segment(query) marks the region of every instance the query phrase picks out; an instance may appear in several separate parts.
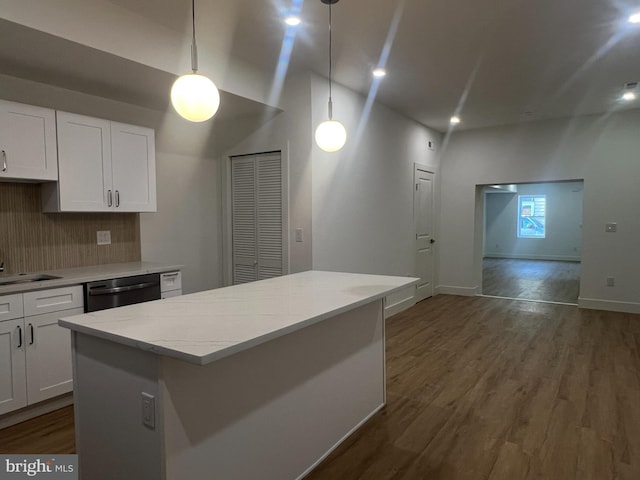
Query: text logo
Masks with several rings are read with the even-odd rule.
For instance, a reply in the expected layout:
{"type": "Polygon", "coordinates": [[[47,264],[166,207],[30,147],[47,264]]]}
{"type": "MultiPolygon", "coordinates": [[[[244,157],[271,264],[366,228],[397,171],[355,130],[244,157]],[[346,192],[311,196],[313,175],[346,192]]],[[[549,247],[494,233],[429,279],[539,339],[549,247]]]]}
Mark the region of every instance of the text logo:
{"type": "Polygon", "coordinates": [[[40,479],[55,480],[78,480],[77,455],[58,455],[54,456],[42,455],[0,455],[0,480],[40,479]]]}

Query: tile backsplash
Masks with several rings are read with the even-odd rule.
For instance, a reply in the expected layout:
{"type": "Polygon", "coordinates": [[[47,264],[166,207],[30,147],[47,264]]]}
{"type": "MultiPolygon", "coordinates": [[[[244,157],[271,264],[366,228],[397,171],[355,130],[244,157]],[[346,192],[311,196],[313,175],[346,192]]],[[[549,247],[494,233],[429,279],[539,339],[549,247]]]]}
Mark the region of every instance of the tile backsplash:
{"type": "Polygon", "coordinates": [[[0,262],[5,261],[5,273],[37,272],[43,270],[135,261],[139,261],[141,257],[139,213],[41,213],[40,186],[36,184],[20,183],[0,183],[0,262]],[[112,243],[108,245],[97,245],[96,234],[97,230],[110,230],[112,243]]]}

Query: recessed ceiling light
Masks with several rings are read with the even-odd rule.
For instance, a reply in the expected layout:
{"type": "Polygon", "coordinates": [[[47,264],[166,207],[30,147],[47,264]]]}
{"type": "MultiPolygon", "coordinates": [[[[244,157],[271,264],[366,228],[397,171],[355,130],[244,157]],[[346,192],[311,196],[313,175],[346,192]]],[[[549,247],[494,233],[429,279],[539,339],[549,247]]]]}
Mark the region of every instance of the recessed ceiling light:
{"type": "Polygon", "coordinates": [[[639,12],[632,14],[628,19],[629,22],[635,24],[636,24],[640,23],[640,12],[639,12]]]}
{"type": "Polygon", "coordinates": [[[637,94],[638,82],[628,82],[624,84],[623,93],[621,99],[628,102],[633,101],[637,98],[637,94]]]}
{"type": "Polygon", "coordinates": [[[450,120],[450,124],[453,125],[458,125],[460,122],[461,124],[461,119],[457,116],[452,116],[450,120]]]}
{"type": "Polygon", "coordinates": [[[385,76],[386,76],[386,70],[383,68],[377,68],[372,71],[373,76],[377,78],[381,78],[385,76]]]}
{"type": "Polygon", "coordinates": [[[285,23],[290,26],[296,26],[300,24],[301,22],[301,18],[297,16],[292,15],[285,18],[285,23]]]}

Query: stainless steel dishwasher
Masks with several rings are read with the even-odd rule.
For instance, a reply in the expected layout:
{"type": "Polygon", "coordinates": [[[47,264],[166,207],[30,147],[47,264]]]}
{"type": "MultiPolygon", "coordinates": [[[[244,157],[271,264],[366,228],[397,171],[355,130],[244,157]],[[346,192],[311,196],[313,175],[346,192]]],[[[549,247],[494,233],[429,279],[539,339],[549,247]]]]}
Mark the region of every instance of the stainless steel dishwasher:
{"type": "Polygon", "coordinates": [[[160,274],[146,274],[144,275],[133,276],[86,283],[84,288],[85,304],[85,311],[90,312],[149,301],[161,299],[160,274]]]}

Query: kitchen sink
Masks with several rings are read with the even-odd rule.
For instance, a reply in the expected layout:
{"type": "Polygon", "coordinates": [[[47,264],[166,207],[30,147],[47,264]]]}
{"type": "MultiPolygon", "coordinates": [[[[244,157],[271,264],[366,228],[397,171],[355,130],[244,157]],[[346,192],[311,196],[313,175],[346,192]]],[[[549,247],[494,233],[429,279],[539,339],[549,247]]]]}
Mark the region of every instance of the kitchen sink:
{"type": "Polygon", "coordinates": [[[19,275],[0,276],[0,286],[4,286],[18,284],[37,282],[41,281],[59,279],[63,277],[53,275],[43,274],[17,274],[19,275]]]}

